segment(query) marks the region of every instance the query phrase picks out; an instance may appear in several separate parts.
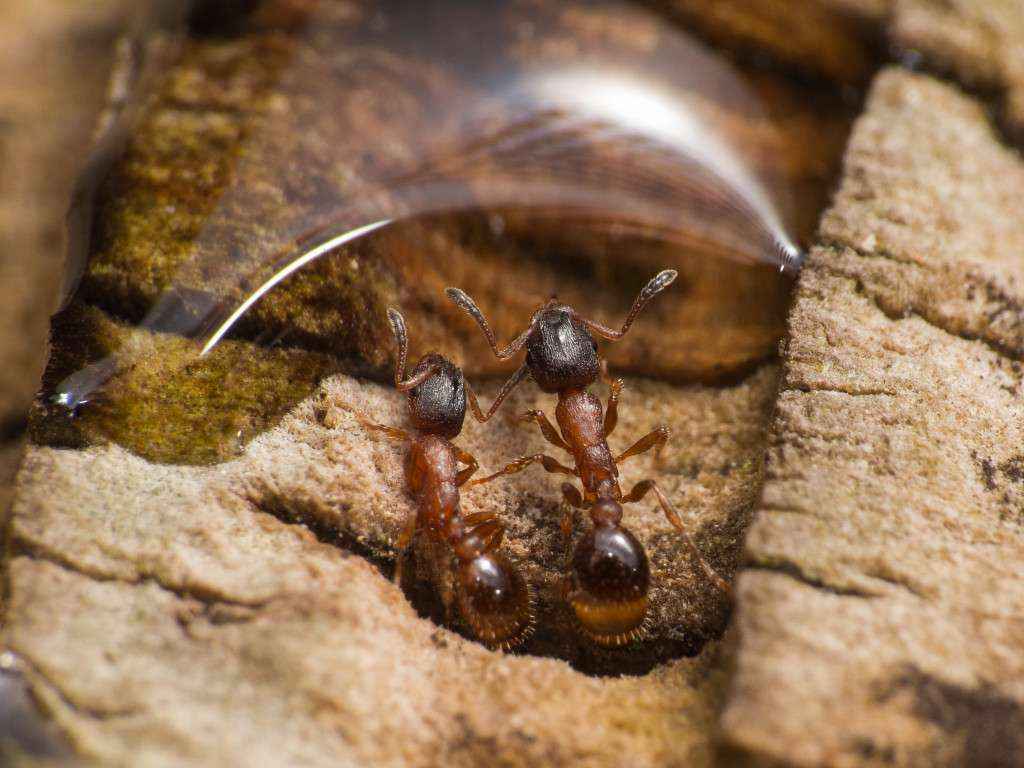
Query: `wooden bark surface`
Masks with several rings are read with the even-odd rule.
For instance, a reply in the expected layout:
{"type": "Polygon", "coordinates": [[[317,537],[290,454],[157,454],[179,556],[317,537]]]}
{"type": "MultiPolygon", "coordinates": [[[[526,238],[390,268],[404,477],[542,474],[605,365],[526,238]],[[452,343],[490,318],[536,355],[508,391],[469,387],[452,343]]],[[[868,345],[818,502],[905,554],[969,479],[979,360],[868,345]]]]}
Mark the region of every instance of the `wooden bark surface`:
{"type": "Polygon", "coordinates": [[[726,739],[762,761],[802,765],[1016,765],[1024,749],[1024,497],[1021,493],[1021,378],[1024,227],[1017,213],[1024,190],[1024,162],[1003,143],[982,105],[931,78],[890,69],[879,76],[848,148],[843,184],[821,227],[820,242],[803,273],[792,313],[782,383],[769,443],[766,483],[746,545],[748,567],[739,580],[737,671],[723,718],[726,739]]]}

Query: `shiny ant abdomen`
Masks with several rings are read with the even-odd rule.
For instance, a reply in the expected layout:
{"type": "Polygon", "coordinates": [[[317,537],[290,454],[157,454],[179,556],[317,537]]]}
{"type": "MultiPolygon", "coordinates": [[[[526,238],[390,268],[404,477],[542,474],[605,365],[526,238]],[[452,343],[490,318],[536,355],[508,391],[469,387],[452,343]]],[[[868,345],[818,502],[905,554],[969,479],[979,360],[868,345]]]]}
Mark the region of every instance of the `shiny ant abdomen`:
{"type": "Polygon", "coordinates": [[[447,295],[476,320],[498,359],[507,359],[525,347],[526,359],[500,391],[487,414],[476,415],[482,421],[491,417],[511,390],[529,374],[543,391],[558,395],[555,428],[542,410],[530,411],[521,420],[537,422],[546,441],[571,454],[574,466],[569,468],[545,453],[521,457],[494,474],[474,482],[483,482],[520,471],[537,462],[547,471],[578,478],[584,493],[568,482],[561,485],[565,509],[561,529],[568,545],[571,538],[575,509],[587,509],[593,526],[577,544],[569,560],[565,594],[583,631],[599,645],[614,647],[627,644],[641,636],[647,611],[650,575],[646,552],[633,534],[622,524],[622,504],[637,502],[653,491],[667,520],[679,531],[698,564],[717,587],[729,592],[729,586],[703,558],[673,506],[654,480],[642,480],[624,495],[619,484],[618,464],[653,449],[659,454],[671,434],[666,426],[658,427],[616,457],[606,442],[616,427],[622,380],[612,380],[607,409],[586,389],[605,373],[592,333],[610,340],[622,339],[645,304],[673,282],[677,272],[664,269],[641,290],[620,330],[580,317],[572,308],[553,299],[535,313],[529,326],[504,349],[499,349],[489,324],[471,298],[458,288],[448,288],[447,295]]]}

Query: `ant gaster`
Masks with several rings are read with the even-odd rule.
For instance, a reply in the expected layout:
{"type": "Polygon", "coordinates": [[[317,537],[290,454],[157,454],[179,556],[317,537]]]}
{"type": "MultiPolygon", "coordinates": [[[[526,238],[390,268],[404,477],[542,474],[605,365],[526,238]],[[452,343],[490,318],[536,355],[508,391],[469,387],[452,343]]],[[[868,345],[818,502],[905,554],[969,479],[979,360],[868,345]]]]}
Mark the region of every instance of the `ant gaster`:
{"type": "Polygon", "coordinates": [[[579,541],[571,558],[571,573],[566,586],[566,595],[584,632],[602,646],[622,646],[640,637],[648,606],[649,566],[643,546],[622,523],[622,504],[637,502],[653,491],[667,519],[682,535],[693,556],[710,580],[727,593],[730,588],[705,560],[685,528],[676,510],[654,480],[643,480],[623,495],[618,482],[618,464],[654,448],[659,455],[671,433],[663,424],[614,457],[606,441],[617,425],[617,408],[623,380],[611,381],[607,410],[587,388],[601,376],[607,377],[606,367],[599,358],[592,333],[609,340],[622,339],[643,307],[677,278],[675,270],[663,270],[642,288],[620,330],[581,317],[570,307],[553,298],[533,315],[530,325],[503,350],[498,347],[495,336],[479,308],[467,294],[456,288],[447,288],[447,296],[476,320],[497,358],[504,360],[526,347],[525,363],[506,382],[483,420],[489,419],[512,389],[529,374],[543,391],[559,395],[555,413],[559,429],[555,429],[542,410],[527,411],[520,420],[536,422],[547,441],[571,454],[576,465],[571,469],[545,453],[519,458],[495,474],[474,482],[486,482],[498,476],[516,473],[537,462],[547,471],[577,477],[583,486],[583,494],[568,482],[561,486],[566,509],[561,528],[568,544],[572,532],[573,510],[588,508],[593,528],[579,541]]]}
{"type": "Polygon", "coordinates": [[[394,427],[372,424],[358,417],[363,426],[409,446],[405,464],[406,485],[416,500],[417,512],[402,531],[398,542],[399,556],[395,579],[400,584],[402,557],[418,530],[426,535],[435,552],[449,567],[455,558],[454,589],[449,581],[437,584],[447,613],[454,604],[474,635],[487,645],[508,650],[525,640],[532,632],[534,620],[532,591],[518,570],[499,550],[505,527],[491,514],[462,515],[459,490],[479,468],[475,457],[450,442],[462,431],[468,392],[475,414],[480,411],[460,369],[439,354],[426,354],[417,364],[408,379],[405,375],[408,346],[405,322],[398,310],[388,309],[388,316],[398,347],[394,378],[396,388],[407,394],[414,434],[394,427]]]}

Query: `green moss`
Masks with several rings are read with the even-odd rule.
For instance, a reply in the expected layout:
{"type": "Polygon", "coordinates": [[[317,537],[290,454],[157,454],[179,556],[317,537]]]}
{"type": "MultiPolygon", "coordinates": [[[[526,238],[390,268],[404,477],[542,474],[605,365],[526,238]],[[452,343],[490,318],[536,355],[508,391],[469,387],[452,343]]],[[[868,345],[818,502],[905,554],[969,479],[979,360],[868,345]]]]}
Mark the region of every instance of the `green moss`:
{"type": "MultiPolygon", "coordinates": [[[[123,156],[113,165],[99,191],[89,266],[82,283],[83,298],[127,319],[139,320],[158,295],[174,282],[193,288],[210,288],[223,266],[246,258],[246,251],[229,252],[233,246],[230,229],[217,224],[216,212],[229,210],[232,197],[238,197],[243,152],[246,139],[258,130],[270,97],[289,56],[289,47],[278,44],[272,35],[245,42],[190,44],[135,126],[123,156]]],[[[253,209],[239,223],[267,222],[264,211],[253,209]]]]}
{"type": "Polygon", "coordinates": [[[181,337],[148,333],[116,322],[99,309],[76,303],[55,318],[53,329],[53,352],[43,384],[48,392],[67,375],[118,350],[118,371],[74,419],[61,408],[38,402],[30,421],[30,434],[37,444],[76,447],[112,441],[147,459],[157,462],[203,464],[231,459],[253,437],[274,424],[291,408],[310,393],[322,378],[339,369],[339,361],[327,355],[288,349],[266,349],[247,342],[225,341],[206,357],[198,359],[199,344],[181,337]]]}
{"type": "MultiPolygon", "coordinates": [[[[324,99],[351,91],[343,79],[336,86],[304,72],[310,61],[322,62],[327,53],[290,37],[267,32],[239,40],[192,40],[150,100],[134,128],[125,152],[110,169],[99,191],[89,263],[77,298],[120,319],[140,323],[165,291],[172,287],[203,302],[236,305],[271,274],[280,257],[295,250],[295,237],[325,223],[324,215],[346,200],[359,163],[358,141],[353,141],[341,110],[327,108],[324,99]]],[[[360,245],[324,259],[289,279],[257,304],[232,331],[243,338],[276,338],[288,345],[360,358],[376,369],[386,364],[390,345],[384,309],[397,298],[393,272],[378,259],[371,244],[360,245]]],[[[353,79],[370,77],[356,67],[353,79]]]]}

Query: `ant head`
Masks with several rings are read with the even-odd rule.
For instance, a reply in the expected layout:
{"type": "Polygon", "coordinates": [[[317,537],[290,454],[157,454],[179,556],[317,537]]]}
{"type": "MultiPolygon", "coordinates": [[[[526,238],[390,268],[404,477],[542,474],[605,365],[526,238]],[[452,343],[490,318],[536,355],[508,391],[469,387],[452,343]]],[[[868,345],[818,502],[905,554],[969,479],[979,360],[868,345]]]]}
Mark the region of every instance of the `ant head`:
{"type": "Polygon", "coordinates": [[[492,405],[486,420],[528,371],[543,390],[552,393],[569,389],[586,387],[598,378],[600,369],[599,360],[592,333],[609,340],[617,340],[624,336],[643,307],[677,278],[676,270],[667,269],[661,271],[641,289],[620,329],[611,328],[579,316],[569,307],[552,298],[534,315],[530,325],[504,348],[499,348],[493,331],[476,303],[461,289],[450,287],[446,289],[447,296],[459,307],[473,317],[483,332],[495,356],[501,360],[508,359],[525,346],[528,352],[525,363],[508,381],[492,405]]]}
{"type": "Polygon", "coordinates": [[[407,393],[412,420],[417,430],[451,439],[459,434],[463,425],[466,409],[466,386],[461,369],[442,356],[434,353],[427,354],[418,362],[409,378],[404,378],[408,348],[407,332],[404,319],[398,311],[392,308],[387,313],[398,348],[394,375],[396,388],[407,393]]]}
{"type": "Polygon", "coordinates": [[[533,632],[534,620],[533,593],[522,575],[509,559],[496,550],[503,532],[499,523],[491,522],[480,525],[463,537],[454,549],[459,562],[457,581],[456,598],[460,613],[476,637],[487,645],[507,650],[523,642],[533,632]]]}
{"type": "Polygon", "coordinates": [[[461,433],[466,411],[466,398],[465,385],[461,369],[439,354],[432,353],[423,357],[413,369],[411,379],[416,380],[418,376],[426,375],[426,379],[407,390],[411,417],[417,430],[451,439],[461,433]]]}
{"type": "MultiPolygon", "coordinates": [[[[581,539],[575,550],[573,560],[573,580],[575,588],[570,601],[579,622],[585,633],[598,644],[611,647],[625,645],[641,636],[644,617],[647,611],[650,574],[647,557],[642,545],[630,531],[605,517],[604,511],[614,514],[613,509],[592,513],[595,523],[591,531],[581,539]]],[[[621,516],[621,507],[615,502],[609,502],[617,507],[621,516]]]]}
{"type": "Polygon", "coordinates": [[[584,388],[596,381],[601,371],[596,344],[588,329],[571,308],[552,300],[534,315],[526,345],[526,363],[532,377],[542,390],[549,393],[584,388]]]}

